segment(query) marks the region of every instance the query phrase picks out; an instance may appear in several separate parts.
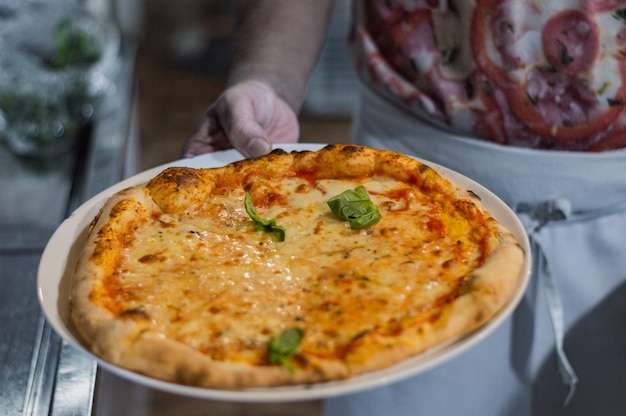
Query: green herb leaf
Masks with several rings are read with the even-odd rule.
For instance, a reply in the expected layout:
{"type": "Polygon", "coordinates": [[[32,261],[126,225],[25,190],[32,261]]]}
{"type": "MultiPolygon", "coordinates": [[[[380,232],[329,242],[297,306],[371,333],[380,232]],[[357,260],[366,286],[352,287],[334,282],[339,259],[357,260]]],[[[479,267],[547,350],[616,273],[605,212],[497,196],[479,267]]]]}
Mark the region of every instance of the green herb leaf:
{"type": "Polygon", "coordinates": [[[49,63],[52,68],[61,69],[73,65],[83,65],[87,66],[96,62],[100,57],[101,52],[95,38],[81,31],[72,29],[70,19],[62,19],[56,27],[55,40],[56,45],[55,54],[49,63]]]}
{"type": "Polygon", "coordinates": [[[268,359],[271,364],[279,364],[287,368],[291,372],[295,372],[295,368],[289,360],[292,356],[296,354],[300,347],[301,341],[303,337],[303,331],[297,328],[290,328],[285,330],[280,334],[270,339],[267,347],[268,359]]]}
{"type": "Polygon", "coordinates": [[[604,93],[610,85],[611,84],[607,81],[608,82],[604,82],[598,90],[598,94],[600,95],[604,94],[604,93]]]}
{"type": "Polygon", "coordinates": [[[381,218],[380,211],[375,207],[368,194],[364,186],[359,186],[354,190],[347,190],[327,201],[328,205],[337,218],[343,221],[348,221],[352,229],[360,229],[368,227],[378,222],[381,218]]]}
{"type": "Polygon", "coordinates": [[[259,216],[256,211],[252,203],[250,195],[246,191],[245,195],[244,204],[246,212],[255,223],[255,229],[258,231],[264,231],[271,234],[275,235],[277,241],[281,242],[285,240],[285,228],[281,226],[277,225],[275,219],[264,219],[259,216]]]}

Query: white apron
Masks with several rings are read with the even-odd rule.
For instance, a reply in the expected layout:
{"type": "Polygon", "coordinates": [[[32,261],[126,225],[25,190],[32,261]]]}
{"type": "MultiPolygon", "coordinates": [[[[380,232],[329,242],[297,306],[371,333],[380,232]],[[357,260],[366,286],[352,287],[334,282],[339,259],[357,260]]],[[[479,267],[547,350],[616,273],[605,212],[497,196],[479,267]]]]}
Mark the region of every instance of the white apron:
{"type": "Polygon", "coordinates": [[[372,147],[390,149],[423,158],[453,169],[485,185],[515,210],[527,228],[533,245],[534,271],[527,293],[513,316],[483,342],[445,364],[407,380],[361,393],[330,399],[325,403],[325,414],[334,416],[401,415],[455,416],[460,415],[501,416],[532,415],[626,415],[626,150],[590,154],[586,153],[545,151],[509,147],[457,136],[425,124],[362,86],[360,106],[354,120],[354,142],[372,147]]]}

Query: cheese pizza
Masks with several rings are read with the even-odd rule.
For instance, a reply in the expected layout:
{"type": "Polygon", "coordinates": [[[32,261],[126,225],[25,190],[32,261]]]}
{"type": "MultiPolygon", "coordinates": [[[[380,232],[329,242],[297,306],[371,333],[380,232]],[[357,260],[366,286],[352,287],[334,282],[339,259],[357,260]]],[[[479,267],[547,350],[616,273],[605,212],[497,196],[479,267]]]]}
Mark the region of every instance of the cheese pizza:
{"type": "Polygon", "coordinates": [[[155,378],[188,385],[227,389],[315,383],[342,379],[385,368],[471,332],[492,319],[512,299],[519,281],[525,253],[511,233],[483,208],[479,196],[452,183],[423,162],[397,153],[352,145],[329,145],[317,151],[274,151],[267,156],[235,162],[222,167],[198,169],[175,166],[164,170],[149,182],[122,190],[108,199],[92,223],[72,281],[70,305],[71,318],[86,347],[112,364],[155,378]]]}

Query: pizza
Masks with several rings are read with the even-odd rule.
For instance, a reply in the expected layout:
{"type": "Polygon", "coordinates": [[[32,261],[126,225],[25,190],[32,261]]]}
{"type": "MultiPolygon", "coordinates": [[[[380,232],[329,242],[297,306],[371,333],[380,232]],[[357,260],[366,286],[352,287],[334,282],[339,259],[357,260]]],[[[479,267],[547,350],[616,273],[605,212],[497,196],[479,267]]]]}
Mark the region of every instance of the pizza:
{"type": "Polygon", "coordinates": [[[626,97],[626,0],[547,1],[525,0],[480,0],[445,2],[429,1],[371,0],[355,3],[354,23],[352,40],[357,72],[370,86],[419,117],[464,136],[476,137],[502,144],[548,150],[575,151],[606,151],[626,147],[626,114],[624,101],[626,97]]]}
{"type": "Polygon", "coordinates": [[[285,151],[278,149],[263,157],[238,161],[218,168],[170,167],[146,183],[125,189],[108,198],[93,221],[71,283],[70,316],[77,332],[89,351],[116,366],[173,383],[221,389],[307,384],[339,380],[388,367],[468,334],[492,319],[513,297],[519,284],[525,254],[513,235],[482,206],[480,196],[451,182],[427,164],[402,154],[353,145],[329,145],[317,151],[285,151]]]}

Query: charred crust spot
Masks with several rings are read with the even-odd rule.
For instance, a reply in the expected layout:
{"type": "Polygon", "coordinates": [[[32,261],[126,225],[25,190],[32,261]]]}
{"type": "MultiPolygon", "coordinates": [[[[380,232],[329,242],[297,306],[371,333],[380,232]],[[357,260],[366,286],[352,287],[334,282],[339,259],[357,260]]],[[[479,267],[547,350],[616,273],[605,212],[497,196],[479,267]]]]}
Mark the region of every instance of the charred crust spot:
{"type": "Polygon", "coordinates": [[[367,330],[362,331],[354,336],[351,340],[351,342],[352,342],[356,341],[366,336],[370,331],[369,329],[365,329],[367,330]]]}
{"type": "Polygon", "coordinates": [[[89,226],[89,230],[91,231],[93,229],[100,218],[102,214],[103,210],[101,208],[94,218],[91,222],[89,226]]]}
{"type": "Polygon", "coordinates": [[[222,306],[217,305],[213,305],[209,308],[209,312],[212,314],[217,314],[221,312],[226,309],[222,306]]]}
{"type": "Polygon", "coordinates": [[[421,163],[420,162],[419,168],[419,172],[420,174],[424,174],[432,170],[428,165],[421,163]]]}
{"type": "Polygon", "coordinates": [[[250,162],[248,161],[253,159],[241,159],[243,160],[238,160],[231,163],[230,164],[229,166],[233,168],[234,172],[237,173],[250,162]]]}
{"type": "Polygon", "coordinates": [[[482,310],[478,310],[475,315],[475,322],[478,323],[482,323],[485,318],[484,311],[482,310]]]}
{"type": "Polygon", "coordinates": [[[292,154],[294,158],[294,160],[299,160],[303,158],[312,152],[308,150],[302,150],[300,151],[292,151],[291,155],[292,154]]]}
{"type": "Polygon", "coordinates": [[[324,301],[320,306],[320,310],[325,311],[329,311],[335,307],[339,305],[339,303],[338,302],[330,301],[324,301]]]}
{"type": "Polygon", "coordinates": [[[441,264],[441,266],[443,269],[448,269],[454,264],[454,260],[450,259],[446,260],[441,264]]]}
{"type": "Polygon", "coordinates": [[[468,193],[479,201],[481,201],[481,197],[477,194],[471,190],[467,190],[468,193]]]}
{"type": "Polygon", "coordinates": [[[307,184],[302,184],[298,186],[295,191],[297,193],[304,193],[308,192],[311,187],[307,184]]]}
{"type": "Polygon", "coordinates": [[[177,186],[185,187],[188,186],[195,186],[199,181],[197,174],[192,171],[188,170],[179,171],[177,175],[173,178],[177,186]]]}
{"type": "Polygon", "coordinates": [[[309,365],[309,361],[307,357],[301,354],[297,354],[292,357],[292,359],[301,367],[306,367],[309,365]]]}
{"type": "Polygon", "coordinates": [[[208,379],[209,374],[203,370],[192,369],[187,365],[181,365],[176,368],[174,379],[182,384],[194,386],[198,386],[208,379]]]}
{"type": "Polygon", "coordinates": [[[192,169],[187,168],[173,167],[174,168],[169,168],[163,171],[155,180],[160,178],[163,181],[172,183],[179,187],[183,187],[196,186],[200,180],[196,172],[192,169]]]}
{"type": "Polygon", "coordinates": [[[363,151],[363,148],[359,146],[351,145],[345,145],[341,150],[341,152],[346,154],[351,155],[364,152],[363,151]]]}
{"type": "Polygon", "coordinates": [[[138,259],[139,262],[143,264],[147,263],[151,263],[162,260],[160,257],[155,254],[148,254],[138,259]]]}
{"type": "Polygon", "coordinates": [[[273,149],[270,154],[273,155],[284,155],[288,153],[284,149],[280,148],[275,148],[277,149],[273,149]]]}
{"type": "Polygon", "coordinates": [[[458,296],[462,296],[475,290],[474,287],[474,281],[476,277],[474,274],[470,274],[463,280],[458,288],[458,293],[457,291],[458,296]]]}
{"type": "Polygon", "coordinates": [[[122,312],[119,315],[120,318],[150,320],[150,317],[148,313],[141,307],[137,307],[135,308],[129,309],[122,312]]]}

